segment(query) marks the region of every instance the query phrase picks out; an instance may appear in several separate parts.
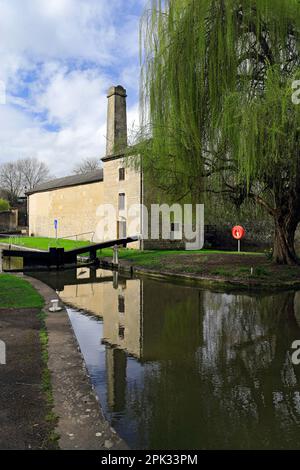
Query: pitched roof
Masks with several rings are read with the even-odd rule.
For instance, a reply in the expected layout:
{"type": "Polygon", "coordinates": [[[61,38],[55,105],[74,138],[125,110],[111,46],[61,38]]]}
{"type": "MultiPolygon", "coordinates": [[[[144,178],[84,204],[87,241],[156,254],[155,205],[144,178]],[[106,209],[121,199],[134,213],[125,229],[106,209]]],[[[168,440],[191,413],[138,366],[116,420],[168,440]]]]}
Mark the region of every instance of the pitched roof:
{"type": "Polygon", "coordinates": [[[103,182],[103,168],[86,174],[68,176],[66,177],[60,178],[43,183],[36,186],[25,194],[29,195],[41,192],[45,192],[57,189],[87,184],[99,182],[103,182]]]}

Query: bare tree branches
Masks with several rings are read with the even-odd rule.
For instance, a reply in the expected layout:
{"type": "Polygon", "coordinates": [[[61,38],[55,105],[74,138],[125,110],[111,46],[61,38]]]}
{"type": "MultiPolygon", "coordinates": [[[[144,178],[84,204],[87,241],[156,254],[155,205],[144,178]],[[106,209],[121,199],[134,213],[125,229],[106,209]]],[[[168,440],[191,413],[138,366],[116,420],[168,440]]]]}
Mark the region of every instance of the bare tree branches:
{"type": "Polygon", "coordinates": [[[50,179],[51,178],[50,173],[48,166],[44,163],[35,158],[29,158],[23,159],[18,161],[17,164],[20,175],[21,175],[23,184],[26,189],[29,190],[33,188],[37,185],[50,179]]]}
{"type": "Polygon", "coordinates": [[[23,195],[26,191],[31,189],[37,185],[50,179],[51,179],[49,168],[45,163],[40,161],[35,158],[28,158],[24,159],[21,159],[15,162],[4,163],[0,167],[0,191],[5,193],[10,203],[13,205],[17,202],[18,198],[23,195]]]}
{"type": "Polygon", "coordinates": [[[0,179],[1,189],[5,191],[9,200],[10,204],[15,204],[17,200],[21,195],[24,188],[22,180],[22,176],[18,168],[17,163],[5,163],[0,168],[0,179]]]}
{"type": "Polygon", "coordinates": [[[73,172],[75,174],[85,174],[101,169],[101,164],[99,159],[95,157],[90,157],[92,158],[86,158],[84,159],[74,167],[73,172]]]}

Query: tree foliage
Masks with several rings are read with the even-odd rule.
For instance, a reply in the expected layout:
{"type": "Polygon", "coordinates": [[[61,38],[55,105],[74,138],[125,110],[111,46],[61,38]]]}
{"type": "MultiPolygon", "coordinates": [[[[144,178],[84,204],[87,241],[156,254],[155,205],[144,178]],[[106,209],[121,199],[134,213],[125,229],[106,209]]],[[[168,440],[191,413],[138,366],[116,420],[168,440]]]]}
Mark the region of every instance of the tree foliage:
{"type": "Polygon", "coordinates": [[[231,198],[238,206],[247,198],[252,198],[264,207],[274,219],[278,238],[274,256],[281,262],[293,262],[296,258],[293,248],[293,237],[300,218],[300,160],[299,147],[300,109],[292,101],[292,84],[300,75],[299,35],[300,19],[300,5],[298,0],[165,0],[153,0],[151,9],[146,12],[142,25],[141,44],[142,60],[141,89],[142,130],[134,150],[142,159],[144,171],[158,187],[174,198],[187,197],[198,201],[201,193],[218,193],[231,198]]]}
{"type": "Polygon", "coordinates": [[[0,212],[2,211],[6,211],[10,209],[10,205],[9,202],[4,199],[0,198],[0,212]]]}

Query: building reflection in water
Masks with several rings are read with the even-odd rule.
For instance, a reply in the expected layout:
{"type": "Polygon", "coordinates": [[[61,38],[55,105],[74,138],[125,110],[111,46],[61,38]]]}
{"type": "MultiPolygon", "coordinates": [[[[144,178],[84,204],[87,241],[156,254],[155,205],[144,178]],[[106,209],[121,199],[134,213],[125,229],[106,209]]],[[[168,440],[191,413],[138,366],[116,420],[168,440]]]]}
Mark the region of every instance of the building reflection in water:
{"type": "Polygon", "coordinates": [[[289,293],[254,295],[246,294],[232,295],[148,280],[126,278],[99,269],[93,273],[93,282],[88,282],[92,273],[85,268],[77,271],[75,282],[64,285],[59,294],[64,301],[103,319],[103,336],[101,340],[105,347],[107,407],[115,427],[132,447],[167,448],[296,448],[300,446],[300,368],[291,363],[291,343],[300,337],[300,293],[289,293]]]}
{"type": "Polygon", "coordinates": [[[76,274],[77,283],[65,285],[60,293],[62,300],[68,304],[97,316],[103,320],[103,334],[102,343],[106,345],[106,363],[107,373],[108,403],[112,411],[122,411],[125,405],[126,383],[126,368],[128,356],[135,357],[140,363],[172,359],[178,351],[178,360],[185,362],[187,357],[194,354],[199,345],[200,319],[199,315],[200,303],[200,296],[198,291],[191,289],[188,303],[184,298],[186,313],[181,317],[179,325],[177,317],[173,325],[169,323],[166,329],[166,315],[159,315],[163,304],[170,320],[174,309],[181,308],[183,299],[181,290],[173,291],[173,286],[166,284],[164,290],[157,294],[156,285],[139,279],[129,279],[121,276],[116,272],[112,273],[112,283],[108,272],[100,269],[93,273],[93,283],[82,282],[90,278],[92,271],[88,268],[79,268],[76,274]],[[97,282],[103,280],[107,282],[97,282]]]}
{"type": "MultiPolygon", "coordinates": [[[[103,320],[103,335],[102,342],[106,347],[107,396],[108,406],[112,412],[121,412],[125,409],[127,355],[133,356],[139,360],[143,357],[142,342],[143,333],[141,329],[142,316],[141,293],[141,280],[130,280],[119,276],[118,271],[110,274],[106,271],[99,269],[93,272],[93,283],[79,283],[65,286],[60,293],[61,298],[66,302],[80,309],[98,316],[103,320]]],[[[89,279],[92,271],[88,268],[79,268],[77,272],[77,280],[89,279]]]]}

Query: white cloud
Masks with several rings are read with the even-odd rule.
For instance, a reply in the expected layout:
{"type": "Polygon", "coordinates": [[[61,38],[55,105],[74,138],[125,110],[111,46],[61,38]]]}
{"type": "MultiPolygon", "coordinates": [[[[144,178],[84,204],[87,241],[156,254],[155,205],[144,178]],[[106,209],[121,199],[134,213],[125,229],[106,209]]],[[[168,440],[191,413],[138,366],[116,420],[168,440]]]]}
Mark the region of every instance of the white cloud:
{"type": "MultiPolygon", "coordinates": [[[[82,102],[82,95],[78,97],[77,106],[75,102],[71,103],[71,96],[75,98],[76,94],[71,95],[73,90],[69,90],[70,101],[67,100],[67,106],[59,108],[59,100],[54,102],[54,106],[48,106],[56,119],[63,126],[56,132],[51,132],[41,127],[40,122],[36,122],[22,110],[17,110],[9,105],[0,107],[0,120],[2,124],[0,128],[1,156],[1,162],[13,160],[23,157],[35,156],[49,164],[53,174],[57,176],[69,173],[75,164],[83,158],[96,156],[100,158],[105,155],[106,137],[106,95],[98,92],[98,98],[95,103],[93,93],[85,103],[88,112],[85,112],[85,108],[79,106],[82,102]],[[105,102],[105,106],[100,104],[105,102]]],[[[130,130],[133,122],[138,122],[137,105],[128,108],[128,126],[130,130]]],[[[52,93],[46,94],[47,99],[51,99],[52,93]]]]}
{"type": "Polygon", "coordinates": [[[138,76],[138,31],[139,13],[146,0],[65,0],[0,0],[0,80],[5,80],[8,92],[6,107],[0,104],[0,162],[27,156],[36,156],[50,164],[53,172],[58,176],[69,173],[76,162],[82,158],[89,156],[103,156],[105,151],[106,117],[106,90],[112,84],[121,84],[127,88],[129,96],[128,123],[130,128],[132,121],[138,122],[137,94],[138,76]]]}
{"type": "Polygon", "coordinates": [[[65,70],[59,70],[52,78],[44,92],[40,94],[38,93],[34,98],[36,111],[48,111],[48,118],[50,123],[56,123],[61,126],[70,126],[75,127],[79,125],[84,125],[87,115],[91,121],[97,120],[98,122],[105,117],[104,107],[105,99],[105,92],[109,83],[109,79],[99,75],[96,71],[92,70],[82,71],[75,70],[69,73],[65,70]]]}
{"type": "Polygon", "coordinates": [[[113,11],[115,0],[109,2],[96,0],[0,0],[0,15],[1,49],[16,56],[22,56],[33,57],[45,61],[53,58],[58,59],[66,59],[73,58],[99,61],[112,60],[111,51],[115,34],[115,29],[113,11]]]}

